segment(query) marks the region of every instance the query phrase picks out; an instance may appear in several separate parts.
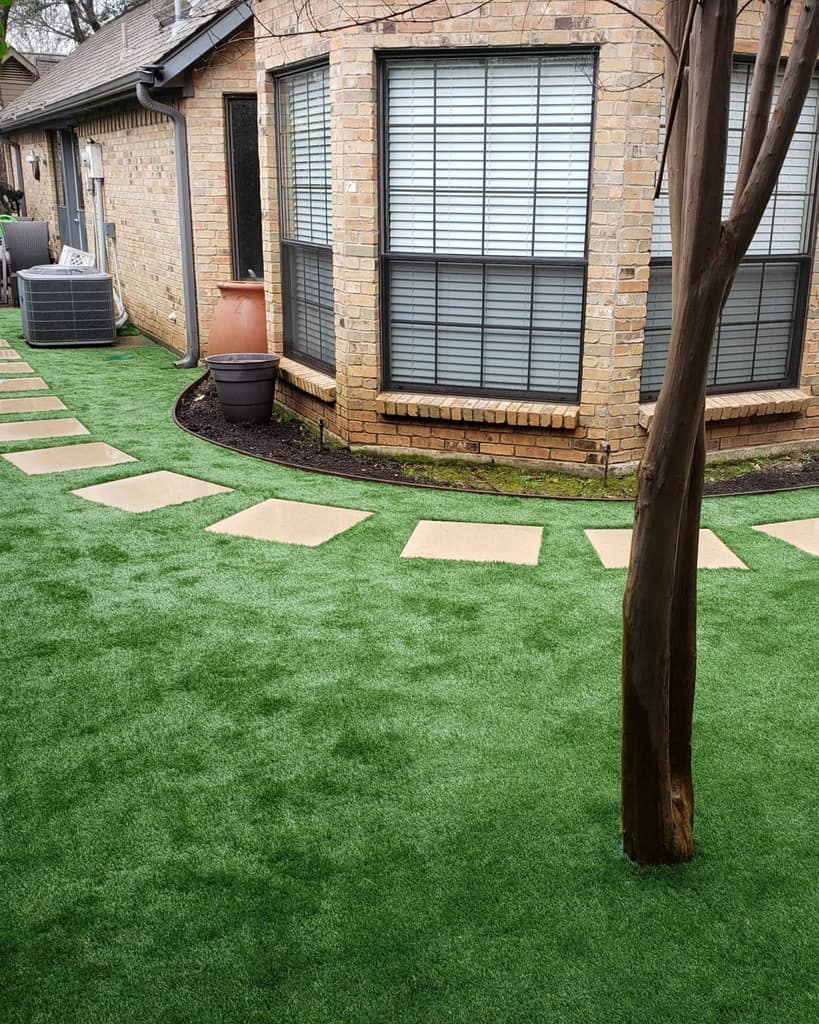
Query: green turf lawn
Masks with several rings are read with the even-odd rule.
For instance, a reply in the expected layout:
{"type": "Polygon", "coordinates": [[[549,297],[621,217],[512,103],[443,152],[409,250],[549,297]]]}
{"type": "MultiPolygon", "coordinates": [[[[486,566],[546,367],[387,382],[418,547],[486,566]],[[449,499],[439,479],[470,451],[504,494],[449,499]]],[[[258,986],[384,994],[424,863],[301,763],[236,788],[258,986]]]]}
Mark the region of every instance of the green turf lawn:
{"type": "MultiPolygon", "coordinates": [[[[639,872],[620,855],[618,794],[619,610],[625,574],[602,569],[581,528],[630,525],[631,506],[497,498],[369,485],[288,470],[215,448],[178,431],[171,420],[172,399],[195,374],[176,370],[163,349],[19,351],[92,432],[56,443],[106,440],[140,459],[139,464],[30,479],[0,459],[0,879],[0,1018],[4,1023],[235,1022],[493,1024],[815,1022],[819,1016],[819,885],[817,651],[819,560],[750,529],[756,523],[819,515],[819,492],[706,501],[704,519],[751,568],[701,574],[701,669],[696,717],[697,859],[681,869],[639,872]],[[399,553],[419,517],[544,525],[538,568],[400,560],[399,553]],[[316,550],[207,534],[203,527],[271,495],[374,510],[368,521],[316,550]],[[232,493],[141,516],[104,508],[70,495],[72,488],[165,467],[236,488],[232,493]]],[[[0,333],[17,344],[17,314],[2,313],[0,333]]]]}

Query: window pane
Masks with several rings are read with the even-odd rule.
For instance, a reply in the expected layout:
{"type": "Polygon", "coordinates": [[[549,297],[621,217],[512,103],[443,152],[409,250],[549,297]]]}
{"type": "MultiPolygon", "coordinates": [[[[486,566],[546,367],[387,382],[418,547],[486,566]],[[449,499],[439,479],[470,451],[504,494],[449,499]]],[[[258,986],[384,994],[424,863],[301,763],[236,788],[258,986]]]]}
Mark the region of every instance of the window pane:
{"type": "MultiPolygon", "coordinates": [[[[781,263],[760,262],[742,264],[725,306],[713,345],[708,383],[712,389],[780,383],[787,380],[797,307],[800,271],[800,263],[781,263]]],[[[671,272],[668,266],[652,268],[647,312],[641,388],[643,397],[653,397],[660,388],[666,363],[671,323],[671,272]]]]}
{"type": "MultiPolygon", "coordinates": [[[[814,77],[809,93],[775,189],[749,250],[749,255],[788,255],[807,254],[809,243],[808,233],[816,166],[816,118],[819,99],[819,78],[814,77]]],[[[727,215],[733,199],[744,132],[744,122],[753,69],[751,63],[736,62],[732,73],[729,130],[723,215],[727,215]]],[[[656,203],[651,253],[655,258],[671,256],[671,243],[666,176],[663,183],[664,189],[656,203]]],[[[776,90],[777,94],[784,74],[780,70],[776,90]]]]}
{"type": "Polygon", "coordinates": [[[391,60],[387,62],[387,164],[389,176],[389,251],[584,258],[589,171],[593,64],[591,56],[545,56],[446,58],[435,61],[391,60]],[[406,212],[409,207],[423,211],[424,226],[418,231],[406,212]]]}
{"type": "Polygon", "coordinates": [[[329,94],[329,68],[325,66],[280,78],[278,88],[279,129],[281,140],[282,164],[280,178],[283,197],[283,234],[289,239],[321,244],[330,244],[332,219],[329,94]]]}
{"type": "Polygon", "coordinates": [[[482,263],[390,262],[390,335],[391,379],[396,383],[492,390],[574,392],[578,384],[584,269],[482,263]]]}
{"type": "Polygon", "coordinates": [[[227,100],[227,117],[230,194],[234,272],[235,278],[263,277],[262,236],[257,116],[257,96],[229,96],[227,100]]]}
{"type": "Polygon", "coordinates": [[[332,254],[328,251],[307,249],[286,243],[284,247],[286,291],[286,350],[290,353],[331,368],[335,362],[334,307],[332,268],[332,254]]]}

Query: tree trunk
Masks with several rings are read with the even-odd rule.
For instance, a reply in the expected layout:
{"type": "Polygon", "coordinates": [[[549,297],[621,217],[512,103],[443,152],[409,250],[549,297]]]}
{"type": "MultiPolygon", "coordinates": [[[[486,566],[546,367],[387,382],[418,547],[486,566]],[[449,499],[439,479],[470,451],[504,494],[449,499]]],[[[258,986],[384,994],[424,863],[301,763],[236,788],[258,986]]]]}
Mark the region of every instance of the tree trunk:
{"type": "Polygon", "coordinates": [[[735,8],[726,0],[704,0],[696,13],[692,38],[685,170],[676,195],[684,197],[685,236],[675,254],[673,326],[667,369],[639,476],[630,566],[624,600],[622,792],[624,848],[627,855],[640,864],[677,863],[693,856],[693,787],[689,762],[696,645],[696,564],[704,454],[704,398],[710,348],[732,266],[722,240],[721,219],[735,8]]]}

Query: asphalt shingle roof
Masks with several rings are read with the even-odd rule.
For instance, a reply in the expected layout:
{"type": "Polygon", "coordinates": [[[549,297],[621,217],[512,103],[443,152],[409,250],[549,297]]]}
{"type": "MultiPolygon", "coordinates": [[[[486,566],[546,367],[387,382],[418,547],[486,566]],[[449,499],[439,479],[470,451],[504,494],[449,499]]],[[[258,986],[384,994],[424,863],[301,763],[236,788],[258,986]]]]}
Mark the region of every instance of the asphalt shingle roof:
{"type": "Polygon", "coordinates": [[[144,65],[161,64],[179,48],[207,27],[219,15],[238,5],[241,0],[203,0],[190,9],[185,22],[174,32],[172,25],[167,23],[174,6],[166,0],[148,0],[106,24],[36,82],[19,98],[3,110],[0,116],[0,131],[11,131],[18,122],[32,123],[35,116],[47,120],[49,111],[63,108],[75,101],[78,107],[85,96],[99,97],[109,84],[114,92],[116,83],[134,74],[144,65]]]}

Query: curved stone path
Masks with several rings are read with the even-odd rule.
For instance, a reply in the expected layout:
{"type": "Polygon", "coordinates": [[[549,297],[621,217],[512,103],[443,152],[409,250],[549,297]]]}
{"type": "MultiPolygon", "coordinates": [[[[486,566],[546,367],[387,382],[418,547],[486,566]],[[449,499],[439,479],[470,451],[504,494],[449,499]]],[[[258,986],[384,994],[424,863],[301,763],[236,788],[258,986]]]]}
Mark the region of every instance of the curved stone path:
{"type": "MultiPolygon", "coordinates": [[[[478,562],[502,562],[527,566],[538,565],[544,528],[515,525],[422,520],[417,524],[400,557],[478,562]]],[[[374,514],[368,511],[290,501],[272,497],[208,526],[206,531],[266,541],[315,547],[343,534],[374,514]]],[[[228,493],[233,489],[170,471],[163,470],[126,477],[96,485],[74,489],[71,493],[85,500],[132,513],[141,513],[204,499],[214,494],[228,493]]],[[[27,475],[58,473],[137,462],[134,457],[103,442],[89,441],[5,453],[1,457],[27,475]]],[[[0,443],[66,438],[90,434],[87,428],[74,417],[17,421],[0,419],[0,443]]],[[[48,385],[7,341],[0,340],[0,395],[48,390],[48,385]]],[[[630,529],[588,529],[584,533],[607,570],[627,567],[631,537],[630,529]]],[[[756,525],[752,528],[819,557],[819,518],[756,525]]],[[[746,570],[747,566],[710,530],[700,531],[699,568],[728,568],[746,570]]],[[[0,398],[0,418],[11,414],[69,410],[57,396],[0,398]]]]}

